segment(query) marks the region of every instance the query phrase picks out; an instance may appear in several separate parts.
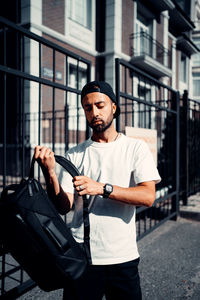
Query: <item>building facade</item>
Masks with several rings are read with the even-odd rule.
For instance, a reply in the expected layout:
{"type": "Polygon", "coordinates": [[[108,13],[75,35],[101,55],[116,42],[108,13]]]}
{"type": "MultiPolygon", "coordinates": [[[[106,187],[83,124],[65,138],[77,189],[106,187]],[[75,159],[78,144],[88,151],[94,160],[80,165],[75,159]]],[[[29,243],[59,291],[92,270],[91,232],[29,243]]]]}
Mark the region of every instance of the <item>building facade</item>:
{"type": "MultiPolygon", "coordinates": [[[[92,79],[95,78],[105,80],[114,85],[115,79],[114,62],[116,57],[122,58],[129,62],[170,86],[183,92],[184,89],[189,90],[190,95],[193,95],[192,80],[191,82],[192,72],[191,55],[198,54],[197,43],[197,33],[193,17],[198,1],[193,0],[189,1],[183,1],[165,0],[159,1],[151,0],[147,2],[142,0],[138,1],[126,0],[104,0],[100,1],[90,0],[45,0],[27,1],[21,0],[21,25],[27,27],[32,31],[88,59],[92,62],[92,79]],[[196,41],[195,45],[192,40],[193,36],[196,41]]],[[[47,52],[43,60],[43,67],[44,77],[51,73],[50,58],[47,52]]],[[[68,78],[73,86],[73,62],[70,71],[70,78],[68,78]]],[[[62,68],[60,64],[60,70],[57,71],[61,79],[62,73],[62,68]]],[[[84,71],[80,80],[84,82],[84,71]]],[[[32,57],[32,65],[34,66],[34,57],[32,57]]]]}
{"type": "MultiPolygon", "coordinates": [[[[38,0],[17,0],[13,7],[13,1],[6,1],[2,11],[3,16],[43,38],[91,62],[91,79],[106,80],[115,88],[115,59],[120,58],[173,89],[179,91],[181,96],[187,90],[190,98],[200,99],[200,90],[199,86],[200,76],[200,56],[198,47],[200,43],[199,24],[199,1],[193,0],[186,1],[182,0],[151,0],[147,1],[141,0],[38,0]]],[[[50,47],[43,45],[41,51],[41,58],[39,54],[39,44],[26,38],[24,53],[25,57],[24,64],[24,71],[34,76],[39,76],[45,79],[80,90],[87,80],[87,64],[69,57],[66,65],[66,58],[60,53],[55,53],[50,47]]],[[[51,132],[52,104],[60,119],[67,106],[68,118],[67,128],[70,136],[69,147],[76,143],[72,137],[75,131],[80,130],[81,141],[85,138],[86,124],[80,101],[77,101],[77,95],[69,92],[67,103],[63,91],[55,90],[55,105],[51,103],[54,91],[47,86],[43,85],[41,91],[41,114],[42,118],[41,131],[41,143],[52,144],[51,132]],[[77,110],[80,112],[77,120],[77,110]]],[[[25,88],[25,113],[30,116],[38,116],[39,106],[39,85],[34,82],[27,82],[25,88]]],[[[134,96],[146,99],[154,97],[156,92],[143,81],[138,79],[134,84],[134,96]]],[[[28,130],[29,142],[32,146],[38,143],[38,133],[35,129],[38,125],[37,117],[30,117],[28,130]]],[[[56,139],[56,143],[63,147],[64,139],[59,135],[56,139]]],[[[128,89],[131,89],[131,74],[128,74],[129,84],[128,89]]],[[[55,132],[59,134],[62,130],[55,132]]],[[[13,122],[12,117],[9,122],[13,122]]]]}

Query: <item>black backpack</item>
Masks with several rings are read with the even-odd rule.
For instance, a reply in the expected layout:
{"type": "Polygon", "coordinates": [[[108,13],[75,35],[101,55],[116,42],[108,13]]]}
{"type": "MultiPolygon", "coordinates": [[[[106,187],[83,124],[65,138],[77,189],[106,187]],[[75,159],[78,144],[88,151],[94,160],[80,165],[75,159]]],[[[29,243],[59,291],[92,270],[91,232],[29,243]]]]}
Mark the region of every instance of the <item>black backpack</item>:
{"type": "MultiPolygon", "coordinates": [[[[83,196],[84,244],[77,243],[73,237],[70,229],[59,214],[40,183],[34,177],[34,160],[33,158],[30,170],[30,174],[28,179],[23,179],[20,184],[13,184],[8,186],[2,191],[0,203],[0,239],[4,246],[42,290],[49,291],[61,288],[67,287],[68,281],[72,279],[76,279],[80,277],[84,271],[87,265],[91,263],[90,249],[89,244],[89,228],[88,201],[86,196],[83,196]],[[11,193],[7,192],[14,191],[11,193]]],[[[56,161],[69,172],[72,177],[80,175],[78,171],[71,162],[60,156],[55,156],[56,161]]]]}

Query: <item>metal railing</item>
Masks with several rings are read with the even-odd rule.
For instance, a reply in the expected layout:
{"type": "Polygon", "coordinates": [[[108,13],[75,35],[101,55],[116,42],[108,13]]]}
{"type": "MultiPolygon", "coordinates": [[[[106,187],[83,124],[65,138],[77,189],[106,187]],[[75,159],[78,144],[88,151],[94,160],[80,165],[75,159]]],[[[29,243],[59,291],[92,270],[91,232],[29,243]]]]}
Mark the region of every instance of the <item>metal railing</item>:
{"type": "MultiPolygon", "coordinates": [[[[0,110],[0,171],[0,192],[7,185],[11,183],[18,183],[22,178],[27,176],[34,147],[37,144],[46,144],[59,154],[63,154],[71,145],[75,145],[88,137],[89,133],[80,103],[80,97],[81,89],[85,82],[90,80],[91,66],[91,62],[42,37],[35,34],[1,17],[0,18],[0,97],[1,103],[0,110]]],[[[28,290],[36,285],[27,275],[18,263],[9,255],[4,248],[0,247],[0,298],[5,299],[15,299],[28,290]]]]}
{"type": "Polygon", "coordinates": [[[181,147],[180,156],[180,196],[183,201],[183,205],[187,205],[187,200],[189,196],[196,193],[200,191],[200,158],[199,160],[200,149],[200,102],[188,98],[188,91],[184,91],[184,93],[180,103],[180,137],[181,135],[180,144],[180,149],[181,147]]]}
{"type": "Polygon", "coordinates": [[[121,110],[120,118],[117,121],[117,129],[122,132],[125,132],[126,126],[130,127],[152,129],[157,131],[157,140],[158,168],[162,181],[157,185],[156,200],[152,208],[138,207],[136,216],[137,232],[138,240],[168,219],[176,219],[178,214],[179,206],[179,144],[180,140],[179,129],[179,93],[144,73],[130,64],[120,59],[116,59],[116,94],[121,110]]]}
{"type": "Polygon", "coordinates": [[[143,31],[135,33],[134,33],[130,35],[130,56],[134,56],[134,57],[147,55],[163,65],[171,69],[172,65],[172,54],[170,50],[166,48],[160,43],[156,40],[152,38],[152,36],[147,33],[143,31]]]}

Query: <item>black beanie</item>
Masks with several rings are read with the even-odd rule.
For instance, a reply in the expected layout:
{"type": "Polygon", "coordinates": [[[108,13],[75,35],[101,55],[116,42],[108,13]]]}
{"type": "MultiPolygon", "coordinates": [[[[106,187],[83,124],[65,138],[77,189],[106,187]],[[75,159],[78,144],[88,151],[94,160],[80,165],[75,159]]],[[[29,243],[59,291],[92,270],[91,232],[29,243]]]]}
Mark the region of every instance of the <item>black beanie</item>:
{"type": "Polygon", "coordinates": [[[120,110],[119,106],[118,106],[116,101],[116,97],[111,86],[106,82],[102,81],[94,81],[87,83],[83,88],[81,94],[81,102],[85,96],[90,93],[97,92],[105,94],[115,103],[117,107],[116,111],[114,115],[115,118],[119,116],[120,112],[120,110]]]}

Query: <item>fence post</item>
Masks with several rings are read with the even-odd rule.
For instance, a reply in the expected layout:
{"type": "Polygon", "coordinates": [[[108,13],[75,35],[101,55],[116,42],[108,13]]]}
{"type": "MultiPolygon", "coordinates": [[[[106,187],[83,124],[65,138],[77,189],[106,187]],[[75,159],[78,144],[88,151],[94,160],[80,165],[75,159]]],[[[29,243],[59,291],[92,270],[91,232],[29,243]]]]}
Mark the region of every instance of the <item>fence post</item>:
{"type": "Polygon", "coordinates": [[[189,117],[188,96],[188,91],[186,90],[184,90],[183,98],[183,102],[182,121],[182,128],[181,137],[182,141],[181,145],[182,149],[181,148],[182,154],[182,162],[181,160],[182,167],[182,171],[184,175],[183,177],[182,188],[183,191],[182,196],[183,205],[187,205],[188,201],[188,195],[189,175],[188,156],[188,136],[189,134],[188,129],[189,131],[188,122],[189,117]]]}
{"type": "MultiPolygon", "coordinates": [[[[115,87],[116,101],[118,106],[120,107],[120,63],[119,58],[116,58],[115,61],[115,87]]],[[[118,116],[118,118],[116,120],[116,129],[119,133],[120,129],[120,116],[118,116]]]]}
{"type": "Polygon", "coordinates": [[[176,111],[176,124],[175,122],[176,129],[176,133],[175,138],[176,138],[175,142],[176,152],[175,156],[176,158],[176,172],[175,176],[176,180],[176,194],[172,199],[172,213],[175,213],[175,216],[171,219],[176,221],[179,213],[179,202],[180,184],[180,96],[179,92],[176,92],[175,95],[174,107],[176,111]]]}

